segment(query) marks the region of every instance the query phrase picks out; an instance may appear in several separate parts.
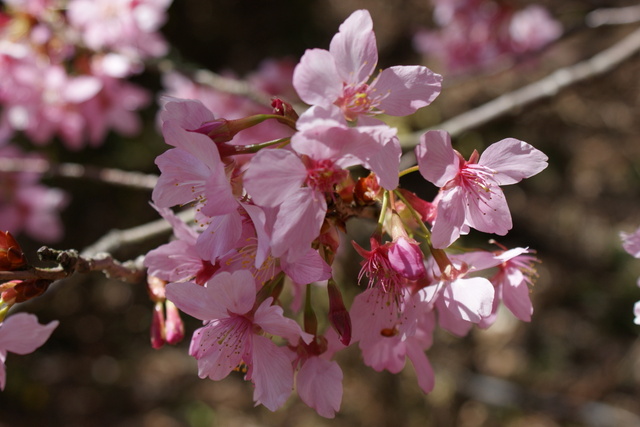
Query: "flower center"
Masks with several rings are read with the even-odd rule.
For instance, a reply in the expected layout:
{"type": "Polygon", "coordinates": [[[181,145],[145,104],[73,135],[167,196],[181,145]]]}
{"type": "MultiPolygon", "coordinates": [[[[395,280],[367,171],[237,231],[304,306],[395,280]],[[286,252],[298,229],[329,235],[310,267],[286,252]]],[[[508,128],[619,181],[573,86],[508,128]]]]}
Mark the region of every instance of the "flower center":
{"type": "Polygon", "coordinates": [[[378,114],[382,112],[371,111],[379,105],[383,97],[377,96],[375,88],[371,88],[368,84],[363,83],[358,86],[348,85],[344,85],[342,96],[336,100],[335,105],[341,108],[346,119],[350,121],[353,121],[357,120],[358,116],[364,114],[378,114]]]}
{"type": "Polygon", "coordinates": [[[345,179],[348,175],[347,171],[336,166],[332,160],[325,159],[321,160],[315,160],[307,157],[304,162],[307,169],[307,175],[306,184],[319,192],[326,193],[333,193],[335,186],[345,179]]]}

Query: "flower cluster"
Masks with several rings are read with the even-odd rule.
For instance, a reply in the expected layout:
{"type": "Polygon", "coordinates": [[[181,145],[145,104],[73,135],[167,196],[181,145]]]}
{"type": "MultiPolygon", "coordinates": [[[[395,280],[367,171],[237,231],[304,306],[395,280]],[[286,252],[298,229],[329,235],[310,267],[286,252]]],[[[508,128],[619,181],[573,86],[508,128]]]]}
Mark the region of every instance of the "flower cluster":
{"type": "Polygon", "coordinates": [[[293,85],[300,99],[311,106],[300,116],[282,98],[273,99],[274,112],[231,118],[217,117],[199,101],[166,97],[160,119],[165,142],[172,147],[156,159],[161,174],[152,196],[155,208],[173,226],[175,239],[147,254],[145,261],[149,276],[163,281],[163,298],[204,323],[193,335],[189,352],[197,360],[199,377],[219,380],[239,369],[254,386],[254,401],[274,411],[284,404],[294,387],[302,400],[324,417],[333,417],[341,405],[343,373],[333,355],[347,346],[358,344],[365,364],[379,371],[400,372],[407,358],[413,363],[421,389],[428,393],[434,386],[434,373],[426,355],[436,325],[461,336],[475,324],[486,328],[494,321],[500,300],[519,318],[528,322],[533,310],[529,296],[536,258],[527,248],[463,251],[449,248],[472,229],[504,236],[513,225],[501,187],[537,174],[547,166],[545,155],[528,144],[509,137],[490,146],[481,156],[475,151],[468,160],[452,148],[450,137],[443,131],[426,132],[416,150],[418,166],[400,172],[401,150],[396,130],[383,122],[383,115],[406,116],[429,104],[440,94],[442,77],[423,66],[396,66],[377,71],[378,55],[371,17],[366,10],[355,11],[340,27],[327,49],[308,49],[292,73],[293,85]],[[363,259],[359,280],[367,286],[351,303],[344,300],[333,268],[347,220],[373,216],[379,219],[368,248],[352,243],[363,259]],[[416,171],[441,190],[430,203],[399,187],[399,176],[416,171]],[[279,133],[269,140],[242,139],[242,135],[265,121],[272,121],[279,133]],[[195,224],[184,223],[169,208],[188,205],[193,207],[195,224]],[[327,293],[327,322],[318,321],[320,291],[327,293]],[[354,177],[353,171],[369,170],[369,176],[354,177]],[[293,296],[287,305],[286,290],[293,296]]]}
{"type": "Polygon", "coordinates": [[[135,111],[149,102],[147,91],[123,79],[144,70],[143,59],[165,55],[167,47],[157,30],[163,23],[170,0],[9,0],[0,13],[0,143],[7,141],[16,131],[23,131],[35,144],[46,144],[55,136],[60,137],[69,149],[78,149],[89,143],[95,146],[102,143],[108,130],[113,129],[123,134],[130,135],[138,131],[140,123],[135,111]]]}
{"type": "Polygon", "coordinates": [[[451,73],[461,73],[472,70],[486,68],[496,63],[498,59],[536,51],[558,38],[562,32],[561,24],[553,19],[545,8],[539,5],[531,5],[521,10],[516,10],[507,2],[488,0],[435,0],[434,20],[439,30],[419,30],[414,36],[414,45],[416,50],[424,56],[436,56],[451,73]]]}
{"type": "MultiPolygon", "coordinates": [[[[3,228],[15,234],[23,232],[32,238],[44,242],[56,242],[63,236],[63,226],[58,213],[67,205],[68,195],[60,189],[47,187],[39,183],[42,174],[26,170],[12,172],[0,172],[0,221],[3,228]]],[[[11,145],[0,146],[0,162],[7,164],[19,161],[40,158],[36,155],[22,153],[18,148],[11,145]]]]}

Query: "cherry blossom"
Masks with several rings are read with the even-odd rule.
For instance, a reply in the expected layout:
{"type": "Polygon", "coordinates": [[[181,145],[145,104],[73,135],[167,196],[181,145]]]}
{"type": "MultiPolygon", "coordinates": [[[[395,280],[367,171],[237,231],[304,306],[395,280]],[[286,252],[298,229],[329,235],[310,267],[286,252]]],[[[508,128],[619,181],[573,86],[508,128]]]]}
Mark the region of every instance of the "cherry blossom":
{"type": "Polygon", "coordinates": [[[280,307],[272,304],[273,300],[271,296],[262,302],[256,301],[255,280],[248,271],[242,270],[232,273],[223,272],[215,276],[203,287],[191,282],[167,284],[166,297],[183,311],[192,316],[205,321],[205,325],[194,333],[189,353],[198,360],[199,376],[217,380],[224,378],[240,364],[246,364],[248,368],[246,378],[255,384],[254,400],[273,411],[280,407],[288,397],[293,387],[293,368],[284,348],[278,346],[272,341],[264,336],[264,333],[280,336],[291,342],[296,342],[301,339],[308,343],[312,337],[303,332],[293,320],[285,318],[280,307]]]}
{"type": "Polygon", "coordinates": [[[431,242],[435,248],[446,248],[463,233],[465,226],[489,233],[505,235],[512,226],[511,216],[503,193],[499,186],[517,183],[524,178],[531,177],[546,168],[547,156],[527,143],[512,138],[508,138],[493,144],[487,148],[481,156],[475,150],[467,162],[452,146],[449,135],[443,131],[429,131],[422,136],[416,151],[420,172],[424,178],[441,188],[437,205],[437,214],[433,224],[431,242]]]}
{"type": "Polygon", "coordinates": [[[340,109],[345,119],[349,121],[356,121],[363,116],[383,113],[396,116],[402,116],[414,113],[418,109],[430,104],[440,93],[442,77],[423,66],[394,66],[381,71],[379,75],[370,81],[378,61],[377,46],[371,16],[367,10],[357,10],[345,20],[332,40],[329,51],[321,49],[307,50],[294,71],[293,84],[301,99],[308,104],[340,109]]]}

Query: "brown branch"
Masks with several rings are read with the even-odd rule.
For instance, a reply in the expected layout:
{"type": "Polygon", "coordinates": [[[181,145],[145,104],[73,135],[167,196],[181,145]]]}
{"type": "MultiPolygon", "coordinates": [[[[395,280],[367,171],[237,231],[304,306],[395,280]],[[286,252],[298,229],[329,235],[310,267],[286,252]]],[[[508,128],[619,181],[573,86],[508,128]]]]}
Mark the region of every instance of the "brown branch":
{"type": "Polygon", "coordinates": [[[108,254],[98,254],[94,257],[84,257],[74,250],[57,250],[42,246],[38,251],[39,258],[44,261],[53,261],[59,265],[55,268],[41,268],[30,266],[25,270],[9,271],[0,271],[0,283],[15,280],[46,280],[53,281],[66,278],[76,273],[87,273],[93,271],[102,271],[108,277],[132,283],[139,283],[143,281],[146,272],[141,259],[122,263],[115,260],[108,254]]]}
{"type": "MultiPolygon", "coordinates": [[[[402,145],[406,149],[414,148],[418,143],[420,136],[427,131],[433,129],[440,129],[445,130],[454,136],[470,129],[475,128],[541,99],[549,98],[555,95],[561,90],[569,86],[594,77],[602,75],[640,51],[640,28],[620,41],[589,59],[567,67],[559,69],[543,79],[506,94],[433,127],[399,137],[402,145]]],[[[414,154],[410,151],[403,160],[403,164],[415,164],[414,154]]]]}
{"type": "Polygon", "coordinates": [[[38,158],[10,158],[2,157],[0,160],[0,172],[29,172],[43,174],[56,177],[77,178],[86,178],[95,180],[106,183],[133,188],[149,190],[154,188],[157,181],[158,177],[154,175],[132,172],[109,168],[102,168],[72,163],[66,163],[56,164],[52,163],[47,160],[38,158]]]}

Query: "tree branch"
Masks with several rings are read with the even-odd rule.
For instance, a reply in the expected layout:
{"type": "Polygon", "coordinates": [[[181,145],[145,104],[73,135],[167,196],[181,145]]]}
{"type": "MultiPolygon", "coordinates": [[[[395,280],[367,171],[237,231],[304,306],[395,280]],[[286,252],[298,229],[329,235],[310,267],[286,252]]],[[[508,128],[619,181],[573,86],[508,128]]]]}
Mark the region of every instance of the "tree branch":
{"type": "Polygon", "coordinates": [[[53,268],[40,268],[29,266],[26,270],[8,271],[0,271],[0,283],[15,280],[36,280],[40,279],[53,281],[66,278],[76,273],[86,273],[92,271],[101,271],[108,277],[132,283],[141,283],[146,275],[146,270],[142,263],[142,259],[121,263],[114,259],[107,253],[98,254],[94,257],[83,257],[75,250],[57,250],[42,246],[38,251],[39,258],[44,261],[53,261],[59,265],[53,268]]]}
{"type": "Polygon", "coordinates": [[[585,20],[588,26],[593,27],[597,27],[605,25],[615,25],[635,23],[640,21],[640,5],[632,6],[616,8],[603,8],[594,10],[587,15],[585,20]]]}
{"type": "MultiPolygon", "coordinates": [[[[415,147],[418,143],[421,135],[425,132],[432,129],[442,129],[448,131],[453,137],[467,130],[477,127],[517,109],[539,100],[554,96],[562,89],[585,80],[604,74],[640,51],[640,28],[614,45],[595,55],[591,58],[568,67],[558,69],[550,75],[538,81],[506,94],[433,127],[425,129],[400,137],[403,148],[408,149],[415,147]]],[[[413,152],[408,152],[402,164],[415,164],[415,158],[413,152]]]]}
{"type": "Polygon", "coordinates": [[[107,183],[131,188],[149,190],[153,189],[157,181],[158,177],[154,175],[109,168],[102,168],[72,163],[53,164],[47,160],[39,158],[14,158],[0,157],[0,172],[29,172],[43,174],[50,176],[72,178],[87,178],[107,183]]]}

